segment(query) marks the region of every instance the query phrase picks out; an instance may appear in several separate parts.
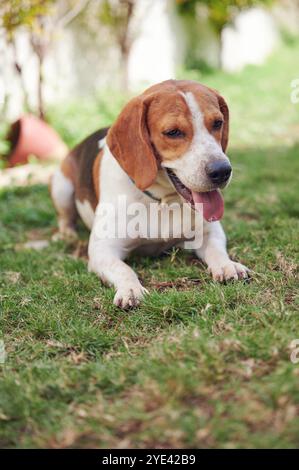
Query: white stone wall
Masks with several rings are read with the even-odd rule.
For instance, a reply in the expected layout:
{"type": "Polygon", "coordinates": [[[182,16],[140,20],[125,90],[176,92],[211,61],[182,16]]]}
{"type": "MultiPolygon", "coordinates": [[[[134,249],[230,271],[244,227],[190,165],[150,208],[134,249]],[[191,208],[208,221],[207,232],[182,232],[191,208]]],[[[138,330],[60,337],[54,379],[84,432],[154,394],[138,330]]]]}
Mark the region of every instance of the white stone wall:
{"type": "Polygon", "coordinates": [[[299,36],[299,0],[281,0],[273,4],[272,13],[275,20],[279,27],[288,32],[294,35],[299,36]]]}
{"type": "Polygon", "coordinates": [[[171,4],[168,0],[139,0],[134,21],[136,38],[132,46],[129,62],[128,73],[129,83],[132,89],[152,84],[175,77],[176,69],[176,65],[181,58],[177,46],[180,40],[176,36],[181,34],[181,31],[177,32],[169,17],[174,14],[171,4]]]}
{"type": "Polygon", "coordinates": [[[222,47],[221,60],[223,69],[231,72],[240,71],[246,64],[258,65],[262,65],[275,47],[279,38],[277,26],[273,18],[269,12],[259,8],[251,8],[251,9],[241,12],[236,18],[232,25],[225,27],[222,33],[222,47]]]}

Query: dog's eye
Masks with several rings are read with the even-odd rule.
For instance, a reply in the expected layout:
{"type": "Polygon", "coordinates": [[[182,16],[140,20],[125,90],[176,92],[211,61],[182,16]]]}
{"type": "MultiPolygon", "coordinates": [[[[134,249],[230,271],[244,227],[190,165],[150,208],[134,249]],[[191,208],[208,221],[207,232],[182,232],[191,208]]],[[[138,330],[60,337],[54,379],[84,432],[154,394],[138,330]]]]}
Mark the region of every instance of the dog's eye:
{"type": "Polygon", "coordinates": [[[213,124],[213,130],[217,130],[221,129],[222,125],[223,125],[223,121],[219,119],[217,120],[215,120],[213,124]]]}
{"type": "Polygon", "coordinates": [[[164,135],[171,138],[181,138],[185,137],[185,133],[179,129],[177,128],[173,129],[171,129],[169,130],[163,131],[163,135],[164,135]]]}

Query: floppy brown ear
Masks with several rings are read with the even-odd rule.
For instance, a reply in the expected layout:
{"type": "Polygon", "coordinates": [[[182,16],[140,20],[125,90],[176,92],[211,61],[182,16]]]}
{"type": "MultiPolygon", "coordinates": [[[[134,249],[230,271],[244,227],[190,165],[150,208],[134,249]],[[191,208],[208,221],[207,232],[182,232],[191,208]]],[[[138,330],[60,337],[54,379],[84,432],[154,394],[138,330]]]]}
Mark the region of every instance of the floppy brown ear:
{"type": "Polygon", "coordinates": [[[221,144],[223,152],[225,152],[227,148],[229,136],[229,110],[226,102],[222,96],[217,94],[217,97],[220,109],[223,115],[224,119],[222,134],[221,144]]]}
{"type": "Polygon", "coordinates": [[[149,187],[156,178],[158,169],[157,163],[147,127],[146,117],[149,100],[144,97],[140,96],[131,100],[125,107],[114,124],[109,130],[106,141],[111,152],[125,172],[132,178],[138,188],[143,190],[149,187]]]}

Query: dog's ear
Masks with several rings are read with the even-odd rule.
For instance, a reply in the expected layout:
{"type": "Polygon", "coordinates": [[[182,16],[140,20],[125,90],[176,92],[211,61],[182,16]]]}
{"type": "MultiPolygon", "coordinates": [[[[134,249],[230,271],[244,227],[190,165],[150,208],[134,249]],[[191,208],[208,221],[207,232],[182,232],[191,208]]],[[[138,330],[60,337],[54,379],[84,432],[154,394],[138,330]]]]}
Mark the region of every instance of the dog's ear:
{"type": "Polygon", "coordinates": [[[149,97],[145,97],[141,96],[132,99],[125,107],[114,124],[109,130],[106,141],[111,152],[125,172],[130,176],[138,188],[143,190],[149,187],[154,181],[157,175],[158,167],[157,162],[151,142],[147,125],[147,112],[150,101],[149,97]]]}
{"type": "Polygon", "coordinates": [[[226,151],[228,145],[229,133],[229,111],[228,106],[226,102],[222,96],[217,93],[217,97],[220,109],[223,115],[224,119],[223,127],[222,132],[221,144],[223,152],[227,152],[226,151]]]}

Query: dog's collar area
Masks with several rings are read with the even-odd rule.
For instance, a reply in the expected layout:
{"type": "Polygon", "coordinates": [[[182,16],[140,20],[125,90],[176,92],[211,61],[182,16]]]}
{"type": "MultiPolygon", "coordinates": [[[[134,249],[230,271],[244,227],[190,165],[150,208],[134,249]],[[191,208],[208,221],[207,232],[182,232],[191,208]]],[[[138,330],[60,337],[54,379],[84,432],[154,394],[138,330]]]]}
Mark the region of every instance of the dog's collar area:
{"type": "MultiPolygon", "coordinates": [[[[156,196],[153,195],[150,191],[146,190],[139,190],[141,191],[146,195],[155,201],[161,203],[161,199],[156,197],[156,196]]],[[[136,186],[134,180],[130,177],[131,182],[136,186]]]]}

